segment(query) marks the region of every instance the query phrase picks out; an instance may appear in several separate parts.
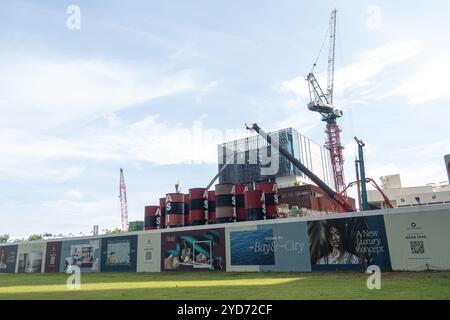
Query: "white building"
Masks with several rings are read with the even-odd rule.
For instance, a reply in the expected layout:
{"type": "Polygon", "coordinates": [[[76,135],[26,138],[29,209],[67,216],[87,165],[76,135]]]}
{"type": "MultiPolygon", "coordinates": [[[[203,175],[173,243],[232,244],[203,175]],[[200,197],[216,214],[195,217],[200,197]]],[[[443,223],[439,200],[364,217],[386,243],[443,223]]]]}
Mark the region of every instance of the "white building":
{"type": "MultiPolygon", "coordinates": [[[[450,203],[450,186],[445,180],[439,184],[430,184],[425,186],[409,187],[402,187],[400,176],[398,173],[397,175],[393,175],[381,177],[382,187],[383,191],[388,197],[394,208],[399,207],[409,207],[413,206],[437,204],[450,203]]],[[[382,195],[376,190],[368,190],[367,193],[369,204],[379,208],[386,208],[382,195]]]]}

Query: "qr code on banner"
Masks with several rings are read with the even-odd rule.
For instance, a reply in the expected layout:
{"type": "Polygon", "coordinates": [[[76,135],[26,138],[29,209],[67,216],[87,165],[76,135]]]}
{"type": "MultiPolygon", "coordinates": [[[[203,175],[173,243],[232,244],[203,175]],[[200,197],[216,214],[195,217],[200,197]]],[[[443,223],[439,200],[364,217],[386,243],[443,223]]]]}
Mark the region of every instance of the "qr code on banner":
{"type": "Polygon", "coordinates": [[[425,252],[424,246],[424,242],[422,241],[410,241],[411,250],[412,254],[424,254],[425,252]]]}

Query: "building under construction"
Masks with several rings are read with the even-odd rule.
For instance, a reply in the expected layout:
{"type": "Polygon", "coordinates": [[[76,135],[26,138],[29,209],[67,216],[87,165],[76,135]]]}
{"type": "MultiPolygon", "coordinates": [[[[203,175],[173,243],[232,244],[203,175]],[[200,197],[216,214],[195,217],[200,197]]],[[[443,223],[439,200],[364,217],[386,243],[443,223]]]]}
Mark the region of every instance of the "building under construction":
{"type": "MultiPolygon", "coordinates": [[[[298,184],[310,184],[311,180],[302,172],[298,169],[285,157],[279,153],[275,154],[271,154],[272,149],[268,147],[268,143],[261,136],[257,135],[221,144],[218,147],[218,155],[219,171],[224,168],[219,178],[220,183],[246,184],[271,180],[277,183],[278,187],[288,187],[298,184]],[[265,166],[264,159],[266,154],[270,159],[270,165],[278,167],[275,174],[264,175],[261,169],[265,166]],[[228,158],[232,158],[232,162],[228,165],[228,158]]],[[[293,156],[298,159],[326,183],[335,189],[329,150],[320,145],[303,135],[293,128],[288,128],[269,133],[273,137],[278,136],[279,144],[293,156]]]]}

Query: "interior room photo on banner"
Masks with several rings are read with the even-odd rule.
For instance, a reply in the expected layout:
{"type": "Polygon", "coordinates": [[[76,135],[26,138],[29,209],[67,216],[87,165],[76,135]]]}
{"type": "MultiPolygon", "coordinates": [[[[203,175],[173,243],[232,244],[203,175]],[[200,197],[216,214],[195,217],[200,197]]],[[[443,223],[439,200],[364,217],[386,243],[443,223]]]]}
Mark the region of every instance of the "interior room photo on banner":
{"type": "Polygon", "coordinates": [[[65,241],[62,243],[60,272],[66,272],[69,265],[74,265],[80,267],[82,272],[98,272],[100,269],[100,240],[93,240],[88,239],[82,240],[65,241]]]}
{"type": "Polygon", "coordinates": [[[225,243],[224,228],[218,229],[192,230],[189,231],[162,233],[161,266],[162,271],[225,271],[226,267],[225,258],[225,243]]]}

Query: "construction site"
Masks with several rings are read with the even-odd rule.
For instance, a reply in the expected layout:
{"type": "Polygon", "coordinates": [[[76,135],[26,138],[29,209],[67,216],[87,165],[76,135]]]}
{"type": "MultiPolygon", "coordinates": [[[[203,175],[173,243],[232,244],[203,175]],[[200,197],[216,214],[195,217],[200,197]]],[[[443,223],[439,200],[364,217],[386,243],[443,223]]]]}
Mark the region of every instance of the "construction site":
{"type": "MultiPolygon", "coordinates": [[[[402,188],[399,175],[382,177],[382,187],[375,181],[379,178],[366,175],[364,137],[353,137],[358,151],[355,167],[356,181],[347,181],[344,169],[344,149],[339,121],[346,114],[335,104],[334,91],[337,10],[332,10],[325,43],[328,47],[327,83],[319,83],[315,73],[320,53],[304,81],[309,89],[309,103],[304,107],[317,116],[325,131],[324,145],[316,143],[291,127],[268,133],[256,123],[251,124],[239,119],[252,136],[217,145],[217,174],[203,185],[183,192],[177,182],[173,190],[161,190],[159,203],[147,203],[142,209],[142,221],[128,221],[128,203],[124,169],[120,167],[119,194],[122,232],[115,234],[98,234],[99,226],[95,226],[92,237],[44,240],[20,244],[1,244],[0,269],[1,273],[54,272],[65,272],[72,266],[79,266],[83,272],[238,271],[273,271],[292,272],[366,270],[369,265],[377,265],[383,270],[402,270],[413,271],[450,269],[450,256],[439,248],[439,243],[448,243],[450,220],[450,188],[448,183],[412,189],[402,188]],[[356,189],[356,199],[349,196],[350,188],[356,189]]],[[[450,174],[450,160],[447,156],[446,168],[450,174]]]]}
{"type": "MultiPolygon", "coordinates": [[[[145,207],[143,221],[128,222],[128,215],[126,191],[123,169],[120,169],[120,203],[122,219],[122,230],[127,231],[153,230],[167,228],[272,219],[309,215],[332,214],[395,208],[384,189],[376,182],[377,177],[367,177],[364,162],[364,142],[354,136],[354,141],[358,149],[358,157],[355,161],[356,180],[349,183],[345,181],[343,146],[341,140],[341,130],[337,121],[345,115],[334,103],[334,86],[337,10],[332,10],[327,36],[329,50],[326,86],[319,83],[314,73],[320,53],[305,80],[309,88],[310,101],[306,107],[319,115],[318,120],[324,123],[326,136],[324,146],[318,145],[292,128],[283,129],[272,133],[267,133],[256,124],[245,126],[249,131],[258,135],[218,145],[218,173],[206,186],[188,189],[188,193],[180,193],[178,183],[173,192],[162,193],[159,202],[145,207]],[[356,188],[357,200],[347,196],[347,192],[349,188],[356,188]],[[270,168],[275,163],[277,167],[273,173],[264,173],[265,168],[270,168]],[[377,199],[377,204],[373,203],[372,199],[377,199]],[[368,191],[368,186],[374,189],[368,191]]],[[[444,197],[440,200],[429,203],[450,203],[450,197],[444,197]]],[[[448,183],[443,182],[440,191],[445,192],[450,190],[448,183]]],[[[389,181],[396,179],[398,186],[400,177],[391,177],[389,181]]],[[[395,200],[395,207],[403,205],[395,200]]]]}

